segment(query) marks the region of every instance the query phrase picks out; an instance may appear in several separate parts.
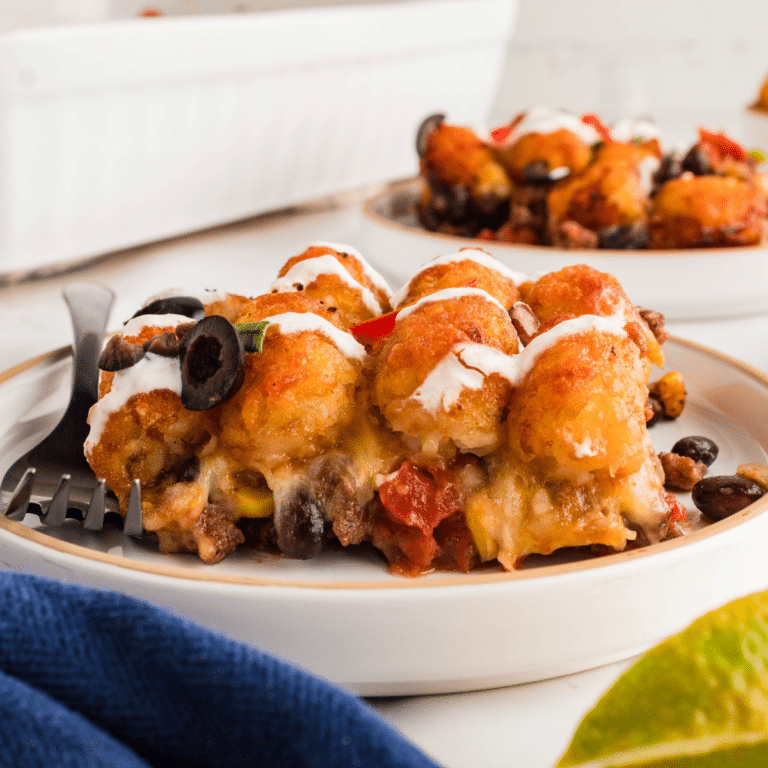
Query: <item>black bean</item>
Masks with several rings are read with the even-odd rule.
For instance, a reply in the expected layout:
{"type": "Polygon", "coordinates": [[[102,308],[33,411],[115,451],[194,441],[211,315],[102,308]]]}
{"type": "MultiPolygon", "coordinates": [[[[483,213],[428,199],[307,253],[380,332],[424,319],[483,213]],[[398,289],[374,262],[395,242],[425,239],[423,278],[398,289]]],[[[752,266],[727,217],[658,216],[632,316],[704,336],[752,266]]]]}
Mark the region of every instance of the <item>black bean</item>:
{"type": "Polygon", "coordinates": [[[731,476],[713,476],[705,478],[695,484],[692,490],[692,500],[696,507],[705,515],[713,520],[722,520],[740,511],[759,499],[765,494],[765,490],[758,483],[737,475],[731,476]]]}
{"type": "Polygon", "coordinates": [[[687,436],[677,441],[672,448],[672,453],[687,457],[710,466],[714,462],[718,455],[719,449],[716,443],[707,437],[699,436],[687,436]]]}
{"type": "Polygon", "coordinates": [[[322,550],[325,528],[325,516],[323,507],[307,486],[300,485],[287,492],[284,496],[280,495],[276,496],[276,506],[274,521],[277,543],[281,552],[289,557],[297,559],[308,559],[318,554],[322,550]]]}
{"type": "Polygon", "coordinates": [[[647,248],[650,238],[647,226],[644,222],[639,221],[629,225],[614,225],[603,229],[598,232],[599,247],[603,249],[634,250],[641,250],[647,248]]]}
{"type": "Polygon", "coordinates": [[[192,482],[198,478],[200,471],[200,461],[198,457],[193,456],[182,464],[177,471],[177,477],[179,482],[192,482]]]}

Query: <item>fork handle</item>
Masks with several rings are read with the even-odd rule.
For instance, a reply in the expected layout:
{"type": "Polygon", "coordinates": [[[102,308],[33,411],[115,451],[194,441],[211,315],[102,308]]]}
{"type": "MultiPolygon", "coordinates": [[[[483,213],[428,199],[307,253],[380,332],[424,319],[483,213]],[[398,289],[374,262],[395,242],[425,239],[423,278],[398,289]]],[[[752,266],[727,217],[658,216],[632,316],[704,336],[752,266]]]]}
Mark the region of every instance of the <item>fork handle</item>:
{"type": "Polygon", "coordinates": [[[78,282],[67,285],[63,291],[63,296],[69,308],[74,332],[73,355],[73,396],[78,393],[95,402],[98,394],[98,360],[107,326],[109,315],[115,296],[114,292],[105,286],[96,283],[78,282]]]}

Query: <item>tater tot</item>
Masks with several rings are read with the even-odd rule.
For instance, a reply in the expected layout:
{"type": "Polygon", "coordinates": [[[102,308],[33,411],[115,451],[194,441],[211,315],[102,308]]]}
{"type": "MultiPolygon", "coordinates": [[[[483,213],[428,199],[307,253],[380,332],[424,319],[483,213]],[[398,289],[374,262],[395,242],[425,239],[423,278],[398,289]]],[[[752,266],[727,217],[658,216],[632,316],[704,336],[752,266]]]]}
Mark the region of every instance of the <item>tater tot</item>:
{"type": "Polygon", "coordinates": [[[299,291],[323,302],[326,306],[335,310],[342,324],[347,327],[367,320],[391,309],[389,301],[390,292],[385,282],[364,260],[361,255],[349,246],[316,244],[288,260],[279,272],[278,278],[271,286],[272,292],[299,291]]]}
{"type": "Polygon", "coordinates": [[[590,145],[569,129],[561,128],[549,133],[527,133],[509,146],[499,150],[499,156],[511,179],[518,184],[541,181],[541,176],[559,169],[565,169],[567,175],[581,172],[589,163],[592,153],[590,145]]]}
{"type": "Polygon", "coordinates": [[[507,311],[483,291],[472,288],[446,290],[430,296],[402,312],[394,329],[376,358],[374,366],[373,400],[393,429],[414,440],[425,455],[448,456],[458,450],[484,453],[496,446],[500,438],[500,415],[508,396],[509,382],[502,376],[482,374],[462,361],[461,353],[453,353],[457,345],[471,345],[507,355],[518,351],[518,340],[507,311]]]}
{"type": "Polygon", "coordinates": [[[610,476],[627,475],[637,470],[647,454],[647,448],[644,410],[647,393],[639,349],[622,330],[613,333],[588,329],[559,339],[537,356],[536,363],[510,396],[508,426],[509,442],[524,460],[548,464],[551,473],[567,468],[579,472],[603,471],[610,476]]]}
{"type": "Polygon", "coordinates": [[[520,287],[522,300],[528,304],[540,323],[548,323],[560,316],[596,315],[606,317],[621,317],[625,323],[636,324],[637,330],[635,341],[639,344],[644,357],[653,365],[662,366],[664,359],[662,349],[657,339],[632,302],[617,279],[611,274],[601,272],[582,263],[546,274],[537,280],[525,283],[520,287]]]}
{"type": "Polygon", "coordinates": [[[763,190],[746,181],[730,176],[703,175],[699,176],[687,173],[663,184],[654,198],[649,224],[650,247],[656,249],[672,249],[755,245],[764,241],[768,209],[763,190]]]}
{"type": "Polygon", "coordinates": [[[466,248],[456,253],[437,258],[422,266],[421,270],[392,298],[396,308],[409,305],[426,296],[449,288],[472,287],[484,290],[496,299],[508,310],[518,298],[517,284],[525,281],[525,276],[512,271],[484,251],[466,248]]]}
{"type": "Polygon", "coordinates": [[[260,471],[270,470],[289,461],[306,459],[338,441],[343,430],[351,423],[355,408],[354,398],[362,368],[362,347],[343,329],[335,313],[318,301],[303,293],[271,294],[254,299],[240,318],[240,322],[253,322],[270,318],[261,352],[247,355],[244,384],[233,398],[221,407],[221,443],[245,465],[260,471]],[[343,338],[344,343],[359,350],[359,359],[352,358],[335,342],[335,338],[343,338]]]}

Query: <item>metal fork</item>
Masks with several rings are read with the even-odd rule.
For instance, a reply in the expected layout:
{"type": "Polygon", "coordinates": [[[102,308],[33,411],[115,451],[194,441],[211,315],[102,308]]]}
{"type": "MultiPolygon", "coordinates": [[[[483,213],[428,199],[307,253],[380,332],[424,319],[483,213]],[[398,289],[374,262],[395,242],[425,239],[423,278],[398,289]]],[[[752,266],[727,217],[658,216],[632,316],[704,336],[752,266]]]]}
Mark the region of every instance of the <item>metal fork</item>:
{"type": "Polygon", "coordinates": [[[139,481],[135,481],[131,491],[127,514],[124,522],[117,509],[116,499],[108,490],[104,479],[97,479],[84,456],[84,444],[88,434],[87,415],[98,395],[98,360],[114,295],[110,289],[94,283],[74,283],[63,289],[63,296],[68,306],[74,330],[72,391],[67,409],[55,429],[36,446],[15,462],[7,471],[0,485],[0,512],[10,519],[22,521],[27,513],[37,514],[44,525],[61,526],[67,518],[81,519],[85,529],[93,531],[101,530],[106,520],[113,518],[121,523],[126,534],[137,536],[142,534],[142,510],[139,481]]]}

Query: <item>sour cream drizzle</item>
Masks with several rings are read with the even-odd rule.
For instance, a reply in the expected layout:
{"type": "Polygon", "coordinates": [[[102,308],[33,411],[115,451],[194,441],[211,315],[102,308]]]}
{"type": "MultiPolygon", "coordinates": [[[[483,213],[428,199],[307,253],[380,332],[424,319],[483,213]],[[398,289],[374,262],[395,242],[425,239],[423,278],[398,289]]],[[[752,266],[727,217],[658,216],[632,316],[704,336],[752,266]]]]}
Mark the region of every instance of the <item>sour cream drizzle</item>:
{"type": "MultiPolygon", "coordinates": [[[[90,430],[85,446],[86,454],[98,443],[109,416],[121,409],[133,395],[156,390],[168,390],[180,396],[181,392],[181,371],[179,358],[148,353],[131,367],[115,372],[109,392],[92,408],[89,416],[90,430]]],[[[366,354],[365,348],[356,341],[352,335],[334,326],[325,319],[311,313],[284,313],[266,318],[272,326],[278,327],[284,335],[307,331],[319,333],[327,338],[348,358],[362,362],[366,354]]],[[[135,318],[128,323],[139,326],[139,321],[150,320],[140,325],[157,325],[159,320],[163,320],[165,325],[174,325],[181,321],[189,322],[189,318],[175,315],[154,316],[148,315],[135,318]]],[[[139,330],[130,327],[128,334],[123,330],[123,335],[137,335],[139,330]]]]}
{"type": "Polygon", "coordinates": [[[409,315],[418,308],[428,303],[447,300],[469,296],[477,296],[495,305],[508,317],[507,311],[498,300],[482,289],[481,288],[451,288],[441,290],[423,297],[413,304],[400,310],[397,315],[396,322],[399,322],[409,315]]]}
{"type": "MultiPolygon", "coordinates": [[[[366,354],[365,348],[349,333],[338,328],[323,318],[312,313],[294,313],[288,312],[264,318],[270,325],[279,327],[282,334],[286,335],[308,331],[318,333],[324,336],[334,344],[345,357],[362,362],[366,354]]],[[[266,332],[269,333],[269,326],[266,332]]]]}
{"type": "Polygon", "coordinates": [[[513,387],[519,385],[534,366],[538,357],[564,337],[590,331],[608,333],[622,337],[627,336],[618,317],[613,318],[591,315],[584,315],[560,323],[532,340],[530,344],[515,355],[508,355],[494,347],[473,343],[456,344],[450,351],[432,370],[421,385],[410,397],[420,403],[428,411],[435,413],[440,409],[448,410],[457,401],[464,389],[480,389],[488,375],[496,374],[508,380],[513,387]]]}
{"type": "Polygon", "coordinates": [[[506,145],[510,145],[525,135],[534,133],[541,134],[547,134],[562,129],[568,130],[580,137],[585,143],[592,144],[599,140],[600,136],[594,128],[582,122],[578,116],[565,111],[538,106],[527,111],[523,117],[514,128],[505,142],[506,145]]]}
{"type": "Polygon", "coordinates": [[[662,140],[662,132],[656,124],[648,120],[636,118],[623,118],[612,125],[610,128],[611,137],[616,141],[623,142],[629,142],[636,140],[648,141],[653,139],[662,140]]]}
{"type": "Polygon", "coordinates": [[[467,249],[454,253],[448,254],[438,257],[423,265],[418,273],[404,286],[392,296],[392,306],[397,307],[406,297],[414,280],[425,271],[435,266],[468,261],[472,261],[494,271],[507,278],[517,285],[527,281],[528,277],[523,273],[512,270],[490,255],[479,249],[467,249]]]}
{"type": "MultiPolygon", "coordinates": [[[[178,395],[181,395],[181,373],[179,357],[172,358],[152,353],[148,353],[131,367],[115,372],[111,385],[111,390],[94,405],[89,414],[90,432],[85,444],[86,455],[100,441],[102,432],[110,415],[118,411],[135,395],[156,390],[168,390],[178,395]]],[[[184,318],[187,322],[190,318],[184,318]]]]}
{"type": "Polygon", "coordinates": [[[392,293],[389,285],[385,279],[376,271],[357,249],[351,246],[344,244],[322,241],[316,241],[311,245],[331,248],[339,253],[347,253],[355,257],[360,263],[360,265],[366,275],[376,287],[380,289],[389,299],[392,293]]]}
{"type": "Polygon", "coordinates": [[[642,160],[638,166],[638,170],[641,187],[646,194],[650,194],[653,188],[653,177],[660,166],[660,162],[658,158],[654,156],[648,156],[642,160]]]}
{"type": "Polygon", "coordinates": [[[269,288],[270,292],[289,292],[295,290],[297,284],[305,287],[323,275],[334,275],[338,277],[349,286],[360,293],[362,299],[367,309],[375,315],[380,315],[382,310],[372,291],[356,281],[331,253],[320,256],[302,260],[293,265],[284,276],[274,281],[269,288]]]}

